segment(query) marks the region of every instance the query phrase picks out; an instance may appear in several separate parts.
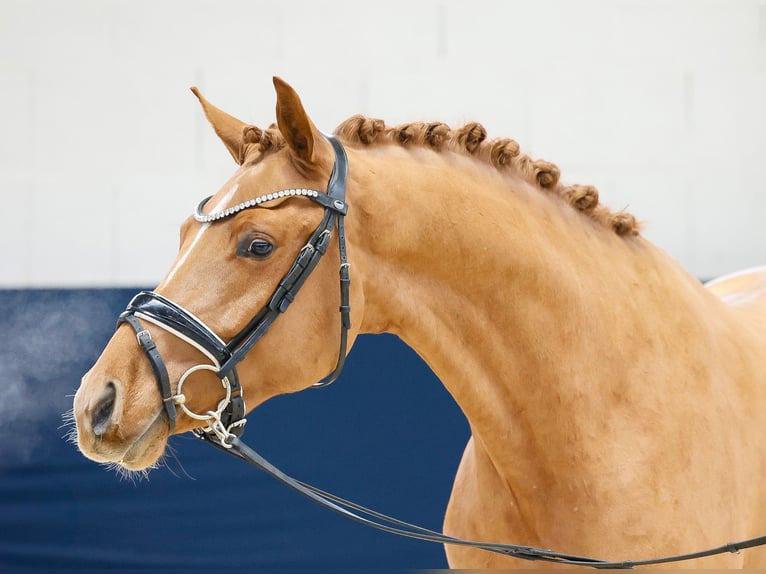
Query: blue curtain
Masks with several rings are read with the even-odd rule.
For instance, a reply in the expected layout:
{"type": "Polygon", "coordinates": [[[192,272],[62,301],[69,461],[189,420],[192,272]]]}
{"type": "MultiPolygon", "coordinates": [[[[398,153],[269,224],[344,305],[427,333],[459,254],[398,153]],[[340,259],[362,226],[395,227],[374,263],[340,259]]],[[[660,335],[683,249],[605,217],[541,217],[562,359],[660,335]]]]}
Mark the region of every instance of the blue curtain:
{"type": "MultiPolygon", "coordinates": [[[[90,290],[0,290],[0,568],[180,569],[223,568],[355,569],[360,568],[435,569],[447,567],[442,546],[400,538],[359,525],[322,508],[296,494],[259,471],[187,435],[173,438],[165,467],[152,471],[148,480],[132,482],[82,457],[65,437],[69,428],[61,422],[83,373],[90,367],[111,335],[116,316],[137,289],[98,289],[90,290]]],[[[462,413],[425,364],[395,336],[362,336],[352,351],[342,378],[330,387],[273,399],[249,415],[244,440],[276,465],[297,478],[383,512],[439,530],[453,479],[469,431],[462,413]]]]}

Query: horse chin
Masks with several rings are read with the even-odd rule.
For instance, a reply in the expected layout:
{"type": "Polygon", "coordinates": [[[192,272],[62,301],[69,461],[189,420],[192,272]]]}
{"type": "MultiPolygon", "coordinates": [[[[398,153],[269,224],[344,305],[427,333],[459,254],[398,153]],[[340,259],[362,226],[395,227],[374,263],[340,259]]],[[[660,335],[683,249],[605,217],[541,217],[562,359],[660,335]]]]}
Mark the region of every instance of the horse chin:
{"type": "Polygon", "coordinates": [[[144,433],[136,439],[117,463],[121,467],[128,471],[144,471],[155,467],[164,454],[169,436],[166,417],[161,412],[149,426],[144,433]]]}

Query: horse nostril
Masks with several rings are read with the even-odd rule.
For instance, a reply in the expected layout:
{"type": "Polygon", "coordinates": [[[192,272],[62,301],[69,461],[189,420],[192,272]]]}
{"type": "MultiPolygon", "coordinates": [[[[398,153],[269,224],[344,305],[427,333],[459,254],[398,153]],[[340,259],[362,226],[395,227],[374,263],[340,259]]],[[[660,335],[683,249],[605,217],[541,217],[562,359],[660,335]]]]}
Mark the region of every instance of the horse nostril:
{"type": "Polygon", "coordinates": [[[103,435],[109,425],[110,420],[114,409],[116,393],[115,383],[109,382],[106,386],[104,394],[99,400],[93,410],[91,421],[94,434],[98,436],[103,435]]]}

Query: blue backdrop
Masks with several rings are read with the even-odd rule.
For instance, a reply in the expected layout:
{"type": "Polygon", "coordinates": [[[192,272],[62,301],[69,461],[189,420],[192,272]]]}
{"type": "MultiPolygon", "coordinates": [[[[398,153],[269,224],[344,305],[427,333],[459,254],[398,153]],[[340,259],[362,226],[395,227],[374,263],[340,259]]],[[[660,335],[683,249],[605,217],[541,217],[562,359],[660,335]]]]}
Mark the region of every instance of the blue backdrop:
{"type": "MultiPolygon", "coordinates": [[[[81,376],[95,360],[111,334],[116,316],[137,289],[105,289],[97,290],[0,290],[0,568],[221,568],[224,564],[249,570],[261,568],[331,569],[380,568],[413,569],[447,567],[441,545],[404,539],[368,528],[323,509],[283,486],[268,476],[188,435],[171,438],[172,452],[165,467],[151,472],[149,479],[133,483],[82,457],[66,436],[61,414],[69,408],[81,376]]],[[[244,440],[288,474],[372,508],[433,529],[440,529],[454,474],[469,433],[465,419],[450,396],[414,352],[393,336],[364,336],[354,346],[341,379],[327,388],[276,398],[250,414],[244,440]]]]}

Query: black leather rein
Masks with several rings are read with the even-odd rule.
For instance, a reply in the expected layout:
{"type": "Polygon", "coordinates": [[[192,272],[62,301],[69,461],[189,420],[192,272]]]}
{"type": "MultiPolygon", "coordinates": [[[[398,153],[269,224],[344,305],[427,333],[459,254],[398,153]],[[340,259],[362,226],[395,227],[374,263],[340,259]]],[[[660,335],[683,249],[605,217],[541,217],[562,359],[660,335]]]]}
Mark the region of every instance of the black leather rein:
{"type": "Polygon", "coordinates": [[[266,304],[241,331],[226,343],[199,319],[178,304],[154,292],[142,292],[135,296],[120,316],[118,324],[127,323],[131,326],[152,367],[162,396],[171,433],[176,419],[176,405],[181,406],[188,415],[207,422],[207,427],[195,429],[195,435],[216,447],[266,472],[284,484],[322,506],[358,522],[393,534],[431,542],[472,547],[525,560],[608,569],[620,569],[690,560],[746,549],[766,544],[766,535],[693,553],[637,561],[607,561],[528,546],[464,540],[398,520],[333,495],[291,477],[272,465],[240,440],[244,427],[245,406],[237,373],[236,366],[263,336],[272,324],[288,307],[329,246],[333,229],[337,226],[339,247],[340,301],[341,326],[339,355],[335,369],[313,387],[324,386],[334,381],[342,370],[347,351],[347,338],[350,327],[349,287],[350,282],[343,221],[348,209],[345,198],[348,163],[343,146],[334,138],[327,136],[335,152],[335,163],[326,194],[314,190],[292,189],[269,194],[213,214],[204,214],[203,209],[210,198],[202,200],[194,216],[202,223],[211,223],[277,198],[294,195],[307,197],[325,209],[324,217],[266,304]],[[141,320],[154,324],[194,346],[210,359],[212,364],[192,367],[181,377],[173,394],[165,365],[148,330],[143,327],[141,320]],[[222,381],[227,396],[219,404],[218,410],[199,415],[187,410],[181,388],[186,376],[198,369],[213,370],[222,381]]]}
{"type": "MultiPolygon", "coordinates": [[[[692,560],[727,553],[738,553],[742,550],[759,546],[766,545],[766,535],[696,552],[641,560],[610,561],[564,553],[536,547],[510,544],[474,541],[453,537],[394,518],[331,494],[291,477],[274,466],[235,436],[232,440],[232,447],[227,452],[264,471],[282,483],[304,496],[324,507],[362,524],[396,535],[431,542],[471,547],[529,561],[538,561],[575,566],[582,566],[600,569],[631,569],[635,567],[663,564],[692,560]]],[[[219,444],[211,443],[220,448],[219,444]]]]}

